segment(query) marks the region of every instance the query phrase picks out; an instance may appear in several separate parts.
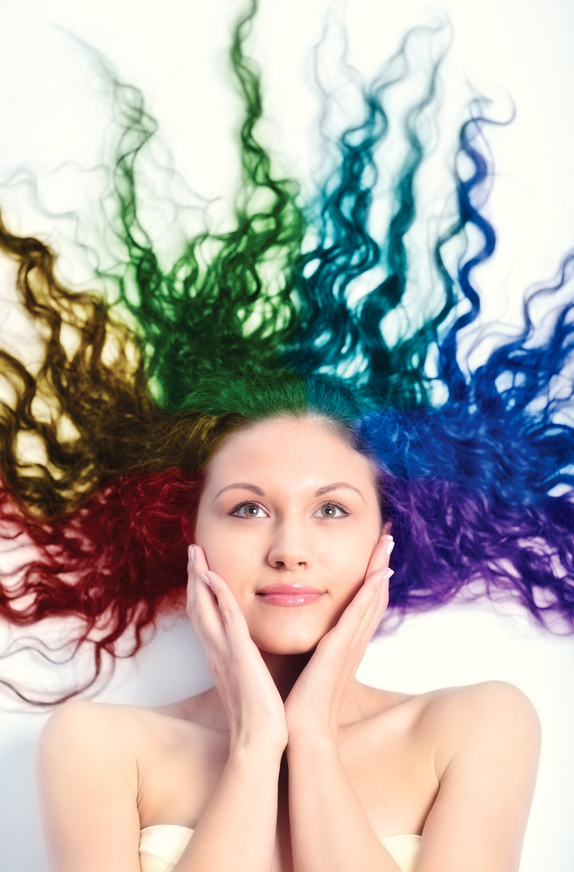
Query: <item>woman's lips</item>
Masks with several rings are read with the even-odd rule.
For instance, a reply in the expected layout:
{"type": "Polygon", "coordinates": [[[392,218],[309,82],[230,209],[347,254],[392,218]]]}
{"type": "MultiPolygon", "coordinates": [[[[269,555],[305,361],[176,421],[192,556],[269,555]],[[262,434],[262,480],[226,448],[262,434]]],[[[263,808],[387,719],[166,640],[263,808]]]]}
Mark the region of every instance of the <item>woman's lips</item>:
{"type": "Polygon", "coordinates": [[[266,604],[285,607],[293,607],[304,606],[315,602],[326,592],[309,586],[301,585],[274,584],[266,587],[255,593],[259,598],[263,600],[266,604]]]}

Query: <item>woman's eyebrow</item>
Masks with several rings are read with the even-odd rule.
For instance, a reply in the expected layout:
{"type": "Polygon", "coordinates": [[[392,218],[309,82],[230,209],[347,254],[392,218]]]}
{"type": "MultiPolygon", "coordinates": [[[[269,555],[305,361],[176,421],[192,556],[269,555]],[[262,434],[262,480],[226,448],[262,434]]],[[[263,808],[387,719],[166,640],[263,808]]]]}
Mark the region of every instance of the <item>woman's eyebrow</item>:
{"type": "Polygon", "coordinates": [[[336,482],[331,484],[324,486],[320,488],[315,492],[315,496],[321,496],[325,494],[334,490],[345,489],[351,489],[358,493],[364,503],[364,499],[363,495],[359,489],[351,484],[346,482],[336,482]]]}
{"type": "Polygon", "coordinates": [[[264,496],[264,491],[257,486],[247,482],[237,482],[228,485],[222,488],[216,495],[214,499],[216,499],[223,493],[228,490],[233,489],[239,489],[248,490],[260,496],[264,496]]]}
{"type": "MultiPolygon", "coordinates": [[[[321,496],[335,490],[344,489],[349,489],[353,490],[364,500],[363,495],[359,489],[350,483],[344,482],[335,482],[321,487],[315,492],[315,496],[321,496]]],[[[223,493],[232,489],[241,489],[250,491],[259,496],[265,496],[264,491],[256,485],[246,482],[235,482],[223,487],[216,495],[214,499],[216,499],[223,493]]]]}

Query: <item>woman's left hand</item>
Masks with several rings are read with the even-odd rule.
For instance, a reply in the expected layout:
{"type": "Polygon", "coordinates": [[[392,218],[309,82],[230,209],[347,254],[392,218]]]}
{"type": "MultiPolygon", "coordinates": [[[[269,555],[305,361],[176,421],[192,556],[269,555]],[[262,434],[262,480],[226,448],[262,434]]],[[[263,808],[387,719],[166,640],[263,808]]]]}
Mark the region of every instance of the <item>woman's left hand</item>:
{"type": "Polygon", "coordinates": [[[367,645],[380,622],[387,607],[389,595],[389,579],[393,572],[387,567],[394,539],[388,535],[382,535],[379,540],[370,559],[363,584],[332,629],[322,638],[308,663],[296,682],[285,702],[286,720],[290,739],[299,734],[321,734],[333,740],[337,734],[339,713],[344,699],[366,650],[367,645]]]}

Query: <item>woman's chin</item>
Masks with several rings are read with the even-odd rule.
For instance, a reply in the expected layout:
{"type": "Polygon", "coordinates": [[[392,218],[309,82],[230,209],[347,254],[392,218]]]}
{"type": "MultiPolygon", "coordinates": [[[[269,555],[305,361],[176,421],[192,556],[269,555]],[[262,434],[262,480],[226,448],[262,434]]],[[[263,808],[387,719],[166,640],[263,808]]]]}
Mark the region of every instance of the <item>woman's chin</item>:
{"type": "Polygon", "coordinates": [[[317,646],[323,635],[323,634],[312,633],[292,634],[294,633],[275,634],[271,635],[266,633],[264,634],[253,634],[252,638],[260,651],[271,655],[280,656],[300,655],[312,653],[317,646]]]}
{"type": "Polygon", "coordinates": [[[319,612],[314,605],[301,608],[277,609],[267,611],[263,616],[259,614],[246,615],[248,625],[251,637],[259,649],[273,655],[295,655],[313,652],[323,637],[337,622],[339,614],[334,614],[332,610],[319,612]]]}

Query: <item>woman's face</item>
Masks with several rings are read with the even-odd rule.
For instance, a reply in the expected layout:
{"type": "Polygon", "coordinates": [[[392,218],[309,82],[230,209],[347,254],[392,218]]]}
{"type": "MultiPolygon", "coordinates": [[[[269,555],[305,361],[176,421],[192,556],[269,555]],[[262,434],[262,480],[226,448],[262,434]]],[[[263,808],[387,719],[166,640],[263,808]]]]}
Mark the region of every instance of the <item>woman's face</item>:
{"type": "Polygon", "coordinates": [[[196,541],[205,551],[210,568],[225,580],[235,596],[246,619],[253,640],[261,650],[278,654],[293,654],[311,651],[326,632],[332,628],[363,582],[369,560],[383,529],[373,468],[369,460],[352,449],[326,425],[317,420],[285,417],[263,421],[230,437],[214,457],[209,466],[197,514],[196,541]]]}

